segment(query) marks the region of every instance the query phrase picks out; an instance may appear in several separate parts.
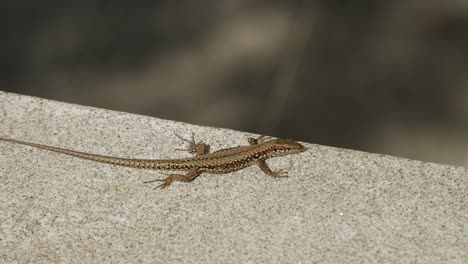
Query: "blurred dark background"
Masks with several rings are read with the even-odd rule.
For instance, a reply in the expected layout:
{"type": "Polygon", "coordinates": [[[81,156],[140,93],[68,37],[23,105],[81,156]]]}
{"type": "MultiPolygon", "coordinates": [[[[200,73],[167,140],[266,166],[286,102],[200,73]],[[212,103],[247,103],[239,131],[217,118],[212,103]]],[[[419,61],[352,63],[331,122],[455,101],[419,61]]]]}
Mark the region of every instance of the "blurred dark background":
{"type": "Polygon", "coordinates": [[[468,1],[413,0],[371,1],[297,1],[210,0],[198,1],[51,1],[20,1],[0,2],[0,82],[2,90],[80,104],[136,113],[162,118],[296,139],[320,144],[388,154],[441,163],[468,166],[468,1]]]}

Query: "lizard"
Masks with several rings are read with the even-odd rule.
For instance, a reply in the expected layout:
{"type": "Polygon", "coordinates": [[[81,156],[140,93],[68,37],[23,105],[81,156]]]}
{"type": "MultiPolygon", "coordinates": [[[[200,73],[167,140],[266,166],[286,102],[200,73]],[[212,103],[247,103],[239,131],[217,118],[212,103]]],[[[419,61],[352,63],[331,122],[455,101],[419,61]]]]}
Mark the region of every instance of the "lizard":
{"type": "Polygon", "coordinates": [[[210,152],[210,146],[202,142],[196,142],[193,133],[191,140],[186,139],[176,134],[177,137],[190,144],[186,149],[175,149],[178,150],[184,150],[194,155],[193,157],[174,159],[136,159],[115,157],[93,154],[62,148],[13,139],[0,137],[0,140],[33,147],[76,157],[83,159],[104,163],[134,168],[176,171],[186,171],[186,174],[171,174],[161,173],[167,176],[165,179],[154,179],[143,183],[149,183],[160,181],[163,183],[153,189],[162,189],[171,185],[174,181],[185,182],[191,182],[202,173],[223,174],[240,170],[250,166],[256,165],[267,175],[276,178],[288,177],[286,171],[282,170],[274,171],[270,169],[266,162],[267,159],[275,157],[298,153],[305,151],[306,147],[296,141],[289,139],[269,138],[262,136],[255,138],[248,138],[249,145],[233,147],[219,150],[214,152],[210,152]]]}

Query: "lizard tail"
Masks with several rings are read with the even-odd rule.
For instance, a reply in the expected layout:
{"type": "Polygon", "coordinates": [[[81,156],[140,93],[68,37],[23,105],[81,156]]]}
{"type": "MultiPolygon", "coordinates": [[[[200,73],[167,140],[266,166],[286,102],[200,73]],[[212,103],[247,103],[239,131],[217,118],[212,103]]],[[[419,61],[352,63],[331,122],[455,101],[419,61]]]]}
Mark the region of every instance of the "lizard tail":
{"type": "Polygon", "coordinates": [[[116,165],[137,168],[155,168],[155,160],[145,160],[124,158],[112,157],[93,154],[82,152],[61,148],[45,145],[23,141],[12,139],[0,137],[0,140],[13,143],[30,146],[54,152],[72,156],[88,160],[116,165]]]}

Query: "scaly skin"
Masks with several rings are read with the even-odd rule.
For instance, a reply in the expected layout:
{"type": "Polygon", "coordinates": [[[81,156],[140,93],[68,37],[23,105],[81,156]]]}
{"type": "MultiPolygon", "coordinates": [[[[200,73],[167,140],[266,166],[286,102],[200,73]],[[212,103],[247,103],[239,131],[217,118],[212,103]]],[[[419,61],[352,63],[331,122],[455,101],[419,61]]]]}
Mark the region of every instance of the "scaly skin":
{"type": "Polygon", "coordinates": [[[298,153],[304,151],[306,148],[298,142],[288,139],[273,139],[267,140],[262,136],[257,139],[251,138],[247,139],[250,145],[224,149],[209,153],[209,145],[200,142],[196,144],[192,133],[192,140],[187,140],[177,136],[190,144],[186,150],[195,155],[194,157],[178,159],[162,159],[154,160],[122,158],[98,155],[75,151],[72,150],[0,137],[0,140],[30,146],[55,152],[93,161],[110,164],[135,168],[177,171],[187,171],[187,174],[167,174],[168,177],[163,180],[158,179],[146,182],[147,183],[158,181],[164,182],[155,188],[164,188],[170,185],[174,181],[189,182],[193,180],[203,172],[218,174],[233,172],[254,165],[258,165],[263,172],[268,175],[274,177],[287,177],[286,172],[282,171],[272,171],[265,162],[266,159],[274,157],[298,153]]]}

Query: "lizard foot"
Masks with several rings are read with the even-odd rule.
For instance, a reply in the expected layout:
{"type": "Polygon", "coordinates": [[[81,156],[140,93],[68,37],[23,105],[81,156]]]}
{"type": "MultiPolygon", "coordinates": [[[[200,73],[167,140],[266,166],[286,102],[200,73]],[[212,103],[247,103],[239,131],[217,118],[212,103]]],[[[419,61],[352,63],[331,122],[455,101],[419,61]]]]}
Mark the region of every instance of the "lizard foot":
{"type": "Polygon", "coordinates": [[[163,183],[155,187],[153,190],[166,188],[166,187],[170,186],[173,181],[174,181],[173,177],[170,177],[173,175],[163,174],[169,176],[164,179],[156,179],[148,181],[142,182],[145,183],[152,183],[158,181],[163,182],[163,183]]]}
{"type": "Polygon", "coordinates": [[[287,172],[287,171],[281,169],[281,170],[276,171],[272,171],[271,175],[269,175],[275,178],[284,178],[288,177],[287,172]]]}
{"type": "Polygon", "coordinates": [[[177,149],[175,150],[183,151],[187,151],[192,154],[195,154],[196,156],[203,155],[207,154],[209,151],[209,145],[202,142],[196,142],[194,137],[194,133],[192,131],[192,135],[191,140],[186,139],[182,137],[177,134],[175,134],[179,139],[188,143],[189,143],[189,146],[185,149],[177,149]]]}

